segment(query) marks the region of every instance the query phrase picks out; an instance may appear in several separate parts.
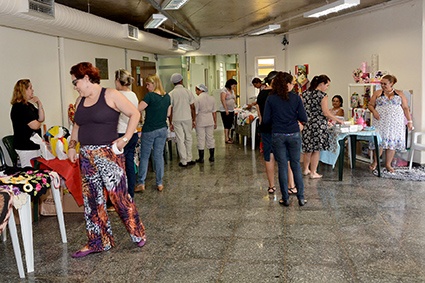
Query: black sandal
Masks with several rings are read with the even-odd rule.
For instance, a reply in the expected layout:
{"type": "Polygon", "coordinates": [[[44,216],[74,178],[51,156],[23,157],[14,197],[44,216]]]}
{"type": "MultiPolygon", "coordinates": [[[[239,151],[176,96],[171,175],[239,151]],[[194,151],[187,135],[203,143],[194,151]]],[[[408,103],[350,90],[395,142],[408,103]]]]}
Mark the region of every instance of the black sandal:
{"type": "Polygon", "coordinates": [[[268,189],[268,193],[271,194],[272,194],[276,191],[276,187],[274,185],[273,187],[269,187],[268,189]]]}
{"type": "Polygon", "coordinates": [[[293,194],[296,195],[297,193],[297,188],[295,187],[293,188],[288,188],[288,192],[289,194],[293,194]]]}

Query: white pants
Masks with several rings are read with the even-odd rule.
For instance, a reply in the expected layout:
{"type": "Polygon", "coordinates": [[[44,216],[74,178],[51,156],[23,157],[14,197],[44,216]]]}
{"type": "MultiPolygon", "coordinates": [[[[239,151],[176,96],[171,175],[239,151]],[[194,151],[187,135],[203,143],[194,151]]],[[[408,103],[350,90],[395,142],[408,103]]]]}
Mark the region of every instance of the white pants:
{"type": "Polygon", "coordinates": [[[184,121],[173,121],[174,131],[176,135],[176,139],[177,147],[180,159],[180,161],[184,166],[188,162],[192,161],[192,120],[188,120],[184,121]]]}
{"type": "Polygon", "coordinates": [[[41,155],[40,150],[16,150],[17,153],[19,157],[20,162],[20,166],[21,168],[28,167],[33,167],[31,163],[31,159],[38,157],[41,155]]]}
{"type": "Polygon", "coordinates": [[[206,126],[200,127],[196,126],[197,142],[197,146],[198,150],[201,150],[215,148],[215,142],[213,134],[214,132],[214,125],[210,125],[212,126],[206,126]]]}

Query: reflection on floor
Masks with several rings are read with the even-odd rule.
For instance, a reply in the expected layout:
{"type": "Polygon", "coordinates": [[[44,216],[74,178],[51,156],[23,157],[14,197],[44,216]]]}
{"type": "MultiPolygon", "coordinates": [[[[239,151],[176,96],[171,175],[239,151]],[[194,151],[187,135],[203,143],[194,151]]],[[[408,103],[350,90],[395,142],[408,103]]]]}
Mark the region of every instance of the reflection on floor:
{"type": "MultiPolygon", "coordinates": [[[[117,246],[110,251],[91,255],[81,259],[72,259],[70,254],[85,245],[85,226],[82,214],[65,214],[68,244],[61,244],[56,217],[42,217],[34,226],[35,273],[26,274],[28,282],[328,282],[425,282],[425,254],[423,250],[425,241],[425,183],[378,178],[369,173],[367,164],[358,161],[356,170],[350,170],[346,163],[343,182],[338,181],[337,171],[326,165],[321,165],[319,172],[324,175],[323,179],[310,180],[304,176],[307,204],[300,208],[294,196],[288,208],[277,204],[281,194],[268,195],[263,161],[258,149],[252,151],[249,146],[244,148],[242,143],[225,144],[221,130],[216,130],[216,157],[214,163],[197,164],[188,168],[180,168],[174,151],[173,161],[167,160],[163,193],[156,191],[152,171],[148,177],[146,191],[136,195],[135,200],[146,228],[148,240],[146,246],[141,249],[133,244],[116,214],[110,213],[117,246]]],[[[20,282],[10,239],[4,243],[0,243],[0,282],[20,282]]],[[[195,160],[198,154],[194,142],[193,151],[195,160]]]]}

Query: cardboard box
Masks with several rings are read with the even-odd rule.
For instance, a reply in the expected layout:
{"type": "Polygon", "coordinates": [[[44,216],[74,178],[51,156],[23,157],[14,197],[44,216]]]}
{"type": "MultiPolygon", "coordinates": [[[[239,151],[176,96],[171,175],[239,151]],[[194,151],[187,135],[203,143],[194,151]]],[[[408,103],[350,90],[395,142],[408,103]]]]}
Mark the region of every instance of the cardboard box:
{"type": "Polygon", "coordinates": [[[68,193],[64,193],[63,198],[63,212],[66,213],[84,213],[84,206],[83,204],[80,208],[77,204],[75,200],[71,194],[67,192],[68,193]]]}

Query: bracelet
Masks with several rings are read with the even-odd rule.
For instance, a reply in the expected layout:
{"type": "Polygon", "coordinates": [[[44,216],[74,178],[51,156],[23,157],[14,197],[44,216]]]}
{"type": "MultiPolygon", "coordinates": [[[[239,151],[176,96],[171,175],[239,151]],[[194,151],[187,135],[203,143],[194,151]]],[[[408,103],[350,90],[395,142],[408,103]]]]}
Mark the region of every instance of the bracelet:
{"type": "Polygon", "coordinates": [[[69,144],[68,145],[68,149],[75,149],[76,145],[77,145],[77,141],[75,140],[70,140],[69,144]]]}
{"type": "Polygon", "coordinates": [[[411,120],[407,121],[407,123],[414,123],[412,122],[414,121],[411,120]]]}

